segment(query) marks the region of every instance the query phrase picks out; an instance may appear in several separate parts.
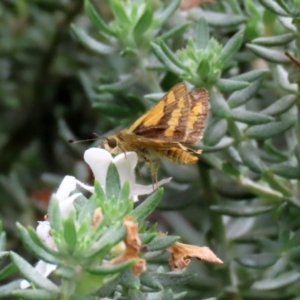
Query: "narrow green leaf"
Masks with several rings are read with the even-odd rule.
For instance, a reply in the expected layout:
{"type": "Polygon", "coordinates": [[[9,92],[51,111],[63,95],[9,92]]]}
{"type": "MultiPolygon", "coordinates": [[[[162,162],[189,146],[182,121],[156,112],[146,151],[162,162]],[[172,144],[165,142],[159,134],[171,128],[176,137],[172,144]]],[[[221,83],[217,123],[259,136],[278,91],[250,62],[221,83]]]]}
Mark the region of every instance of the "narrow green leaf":
{"type": "Polygon", "coordinates": [[[76,211],[76,212],[80,212],[83,207],[87,204],[89,200],[87,199],[82,195],[78,196],[73,202],[73,205],[76,211]]]}
{"type": "Polygon", "coordinates": [[[105,231],[105,232],[102,236],[98,241],[94,243],[93,247],[84,253],[84,257],[87,258],[91,258],[96,256],[100,253],[102,256],[102,253],[105,254],[114,246],[122,240],[123,240],[126,234],[126,230],[124,226],[116,225],[114,225],[105,231]]]}
{"type": "Polygon", "coordinates": [[[206,128],[203,140],[203,144],[206,146],[214,146],[218,143],[220,142],[220,141],[225,135],[227,131],[227,121],[223,119],[215,119],[214,121],[210,123],[208,127],[206,128]]]}
{"type": "Polygon", "coordinates": [[[289,159],[290,155],[289,153],[282,151],[283,150],[279,148],[274,146],[272,142],[273,141],[268,140],[264,142],[263,148],[266,153],[276,157],[281,161],[286,161],[289,159]]]}
{"type": "Polygon", "coordinates": [[[243,89],[249,86],[249,83],[245,81],[241,81],[225,79],[220,78],[217,82],[216,85],[219,90],[223,92],[232,92],[243,89]]]}
{"type": "Polygon", "coordinates": [[[175,286],[179,286],[184,284],[190,281],[196,277],[196,274],[188,274],[173,272],[165,273],[145,272],[141,274],[140,278],[143,284],[149,287],[156,288],[157,288],[156,283],[158,283],[159,282],[161,286],[165,288],[175,286]]]}
{"type": "Polygon", "coordinates": [[[208,79],[209,74],[211,73],[210,64],[207,59],[202,59],[204,60],[201,60],[198,66],[197,71],[197,75],[198,73],[203,82],[206,82],[208,79]]]}
{"type": "Polygon", "coordinates": [[[5,250],[6,248],[6,233],[4,232],[0,232],[0,250],[1,252],[5,250]]]}
{"type": "Polygon", "coordinates": [[[214,113],[221,118],[227,118],[231,116],[231,112],[229,107],[223,96],[224,95],[213,93],[212,92],[210,100],[211,108],[214,113]]]}
{"type": "Polygon", "coordinates": [[[51,291],[42,290],[38,289],[34,289],[24,290],[18,289],[20,290],[14,290],[12,294],[13,296],[26,300],[55,300],[59,299],[59,294],[51,291]]]}
{"type": "Polygon", "coordinates": [[[300,179],[300,168],[287,164],[276,164],[278,165],[273,165],[269,166],[269,169],[276,174],[285,178],[292,179],[300,179]]]}
{"type": "Polygon", "coordinates": [[[168,248],[181,238],[178,236],[158,236],[154,238],[147,246],[149,250],[150,251],[154,251],[168,248]]]}
{"type": "Polygon", "coordinates": [[[259,89],[262,82],[262,79],[257,79],[249,84],[249,86],[242,90],[237,91],[232,94],[229,98],[228,100],[228,104],[230,108],[234,108],[242,105],[249,101],[257,92],[259,89]]]}
{"type": "Polygon", "coordinates": [[[71,213],[67,219],[63,221],[64,235],[64,239],[67,245],[69,254],[70,253],[72,253],[76,250],[77,240],[77,235],[76,228],[74,222],[74,216],[73,218],[71,213]]]}
{"type": "Polygon", "coordinates": [[[277,1],[271,0],[259,0],[260,3],[265,7],[277,15],[286,17],[290,16],[286,13],[286,11],[281,8],[276,2],[277,1]]]}
{"type": "Polygon", "coordinates": [[[148,5],[147,5],[144,12],[136,24],[133,30],[133,34],[136,41],[139,41],[143,35],[149,28],[151,25],[152,20],[152,16],[153,8],[148,5]]]}
{"type": "Polygon", "coordinates": [[[275,119],[270,116],[260,113],[248,111],[244,109],[235,109],[231,111],[232,118],[237,121],[248,124],[252,125],[259,124],[263,124],[268,123],[274,121],[274,120],[275,119]]]}
{"type": "Polygon", "coordinates": [[[263,214],[268,212],[272,210],[274,206],[268,205],[247,205],[247,207],[244,203],[243,206],[229,205],[214,205],[210,206],[210,210],[222,214],[222,215],[226,215],[234,217],[250,217],[263,214]]]}
{"type": "Polygon", "coordinates": [[[143,234],[139,234],[139,238],[140,238],[142,244],[147,244],[151,242],[157,235],[156,233],[145,233],[143,234]]]}
{"type": "Polygon", "coordinates": [[[124,115],[129,115],[130,113],[130,112],[129,108],[115,104],[111,103],[103,102],[93,103],[93,108],[95,108],[101,110],[103,113],[104,111],[106,115],[109,116],[116,118],[124,117],[124,115]]]}
{"type": "Polygon", "coordinates": [[[231,80],[238,81],[252,82],[256,80],[260,79],[266,75],[266,74],[270,73],[270,70],[266,69],[262,69],[264,70],[254,70],[241,74],[237,76],[232,77],[231,80]]]}
{"type": "Polygon", "coordinates": [[[115,52],[114,48],[111,47],[107,45],[96,40],[87,34],[81,29],[76,26],[77,25],[72,24],[71,27],[72,31],[77,39],[87,48],[99,54],[108,55],[112,54],[115,52]]]}
{"type": "Polygon", "coordinates": [[[294,125],[295,121],[277,121],[279,122],[275,122],[259,125],[255,125],[248,128],[245,132],[246,136],[256,139],[267,139],[284,132],[291,128],[294,125]]]}
{"type": "Polygon", "coordinates": [[[224,13],[215,12],[206,10],[205,12],[201,12],[197,13],[197,11],[195,12],[193,17],[197,19],[197,21],[200,17],[204,17],[208,23],[208,24],[218,28],[231,28],[237,26],[246,22],[247,18],[241,15],[226,14],[224,13]]]}
{"type": "Polygon", "coordinates": [[[93,217],[95,211],[98,206],[97,199],[96,197],[91,197],[88,201],[81,209],[79,212],[78,217],[78,221],[79,223],[83,222],[87,215],[90,215],[92,220],[92,216],[93,217]]]}
{"type": "Polygon", "coordinates": [[[201,17],[197,23],[195,33],[195,43],[198,49],[205,49],[209,41],[209,30],[207,22],[205,19],[206,18],[201,17]]]}
{"type": "Polygon", "coordinates": [[[287,56],[286,57],[283,50],[282,52],[275,50],[271,49],[256,45],[252,44],[247,44],[247,48],[248,48],[255,54],[259,57],[260,57],[270,62],[284,64],[288,64],[291,62],[290,61],[287,56]]]}
{"type": "MultiPolygon", "coordinates": [[[[23,231],[24,237],[22,237],[22,239],[23,241],[26,237],[26,240],[30,240],[30,239],[38,246],[44,250],[48,253],[53,256],[53,259],[59,257],[59,253],[55,250],[47,246],[46,245],[38,236],[36,232],[36,230],[31,227],[28,227],[26,232],[26,228],[23,227],[21,230],[23,231]],[[28,237],[26,233],[30,234],[29,235],[29,239],[28,237]]],[[[55,261],[55,263],[52,259],[52,263],[57,264],[58,262],[59,261],[55,261]]],[[[19,226],[18,222],[17,224],[17,228],[19,226]]],[[[40,249],[37,249],[37,251],[40,251],[40,249]]],[[[23,243],[26,245],[26,242],[23,243]]],[[[19,227],[18,229],[20,230],[19,227]]],[[[21,231],[20,234],[21,236],[21,231]]],[[[51,262],[50,260],[49,262],[51,262]]]]}
{"type": "Polygon", "coordinates": [[[254,282],[251,288],[255,290],[267,290],[265,291],[274,290],[278,290],[290,285],[300,280],[300,276],[299,272],[293,271],[289,271],[279,275],[278,277],[274,278],[261,279],[261,280],[254,282]]]}
{"type": "Polygon", "coordinates": [[[125,270],[130,268],[134,265],[135,261],[135,259],[131,259],[118,264],[112,265],[108,265],[99,266],[87,269],[88,272],[94,274],[103,275],[107,275],[119,273],[125,270]]]}
{"type": "Polygon", "coordinates": [[[129,200],[130,194],[130,185],[128,181],[125,181],[125,182],[122,187],[120,195],[120,201],[124,201],[125,202],[129,200]]]}
{"type": "Polygon", "coordinates": [[[132,215],[133,216],[138,220],[136,221],[141,221],[145,219],[151,212],[153,212],[159,203],[161,199],[163,192],[163,188],[159,188],[144,201],[138,206],[133,210],[132,215]]]}
{"type": "Polygon", "coordinates": [[[107,26],[95,9],[93,5],[91,4],[89,0],[85,0],[85,10],[89,17],[92,22],[97,29],[98,30],[103,33],[105,34],[114,36],[114,32],[107,26]]]}
{"type": "Polygon", "coordinates": [[[132,273],[132,270],[126,270],[121,273],[120,278],[121,281],[124,286],[130,289],[138,290],[140,287],[140,278],[132,273]]]}
{"type": "MultiPolygon", "coordinates": [[[[206,153],[215,152],[225,149],[229,147],[234,143],[234,139],[230,138],[231,137],[224,136],[219,143],[214,146],[209,146],[203,145],[202,144],[200,148],[206,153]]],[[[204,155],[200,156],[203,157],[203,156],[204,155]]]]}
{"type": "Polygon", "coordinates": [[[237,262],[243,266],[249,268],[261,269],[269,267],[273,265],[277,262],[279,258],[273,253],[261,253],[257,254],[251,254],[243,255],[243,256],[236,259],[237,262]]]}
{"type": "Polygon", "coordinates": [[[104,191],[99,182],[97,181],[96,180],[94,185],[95,187],[95,193],[97,197],[97,200],[101,202],[104,202],[106,200],[106,196],[104,191]]]}
{"type": "Polygon", "coordinates": [[[167,45],[162,39],[159,39],[158,42],[162,50],[172,63],[181,69],[184,68],[184,64],[182,63],[176,55],[167,45]]]}
{"type": "Polygon", "coordinates": [[[256,19],[259,20],[261,19],[260,7],[259,7],[251,0],[248,0],[244,1],[245,8],[247,15],[249,15],[253,21],[254,20],[256,19]]]}
{"type": "Polygon", "coordinates": [[[49,218],[51,226],[52,229],[58,232],[60,232],[62,229],[61,213],[60,212],[59,203],[55,196],[52,196],[50,200],[48,211],[49,218]]]}
{"type": "Polygon", "coordinates": [[[125,4],[119,0],[110,0],[109,3],[114,16],[117,20],[120,23],[124,25],[122,26],[128,26],[131,22],[125,10],[125,4]]]}
{"type": "Polygon", "coordinates": [[[169,40],[167,39],[173,38],[179,35],[183,35],[186,30],[191,24],[191,23],[187,21],[187,22],[184,23],[180,25],[174,27],[168,31],[165,32],[160,35],[160,39],[165,40],[169,40]]]}
{"type": "Polygon", "coordinates": [[[274,176],[273,172],[271,170],[267,169],[263,171],[262,178],[269,184],[271,188],[280,192],[284,195],[290,197],[293,195],[293,192],[287,187],[285,182],[282,182],[282,180],[279,180],[278,177],[274,176]]]}
{"type": "Polygon", "coordinates": [[[158,44],[152,43],[151,42],[151,46],[154,53],[160,62],[166,66],[171,71],[176,74],[178,74],[182,73],[182,69],[181,69],[171,61],[158,44]]]}
{"type": "Polygon", "coordinates": [[[264,46],[282,46],[286,45],[291,42],[295,39],[295,35],[291,33],[287,33],[287,34],[278,35],[276,36],[264,37],[260,37],[253,40],[252,39],[252,43],[264,46]]]}
{"type": "Polygon", "coordinates": [[[169,4],[163,12],[159,14],[157,18],[158,18],[159,24],[160,26],[168,20],[175,12],[178,9],[181,2],[181,0],[174,0],[169,3],[169,4]]]}
{"type": "Polygon", "coordinates": [[[239,146],[239,153],[242,160],[247,167],[254,172],[259,173],[263,172],[264,168],[265,168],[264,165],[260,159],[259,156],[258,150],[249,142],[242,142],[239,146]]]}
{"type": "Polygon", "coordinates": [[[0,260],[9,255],[9,252],[7,251],[1,251],[0,254],[0,260]]]}
{"type": "Polygon", "coordinates": [[[138,290],[129,289],[128,295],[128,299],[133,300],[147,300],[146,294],[138,290]]]}
{"type": "Polygon", "coordinates": [[[238,169],[234,167],[231,163],[227,162],[224,162],[222,165],[222,171],[227,175],[230,177],[237,178],[240,176],[240,173],[238,169]]]}
{"type": "Polygon", "coordinates": [[[15,280],[17,281],[13,281],[7,284],[2,284],[0,287],[0,297],[3,298],[9,296],[11,296],[13,292],[14,291],[20,287],[21,280],[15,280]]]}
{"type": "Polygon", "coordinates": [[[242,42],[243,42],[244,30],[242,30],[238,32],[232,37],[231,37],[223,48],[220,55],[219,59],[224,63],[225,62],[238,51],[241,46],[242,42]]]}
{"type": "Polygon", "coordinates": [[[133,85],[133,83],[137,81],[137,77],[132,74],[126,74],[121,77],[120,80],[114,83],[108,84],[102,84],[97,87],[96,90],[103,93],[108,92],[116,93],[116,92],[120,91],[124,92],[123,91],[127,89],[131,86],[133,85]]]}
{"type": "Polygon", "coordinates": [[[26,248],[27,248],[37,256],[37,257],[41,258],[45,261],[53,264],[57,264],[60,262],[59,261],[56,254],[55,256],[55,253],[51,253],[46,251],[45,248],[47,248],[46,246],[42,247],[41,247],[39,242],[34,241],[31,237],[29,233],[21,224],[17,223],[17,228],[21,239],[26,248]]]}
{"type": "Polygon", "coordinates": [[[280,202],[281,203],[284,199],[283,195],[279,192],[274,190],[267,186],[264,186],[255,182],[248,178],[244,177],[240,177],[240,184],[256,195],[263,197],[271,201],[278,202],[280,202]]]}
{"type": "Polygon", "coordinates": [[[288,110],[294,105],[296,100],[296,96],[294,95],[287,95],[285,96],[284,96],[272,104],[268,107],[261,111],[261,113],[274,116],[280,115],[288,110]]]}
{"type": "Polygon", "coordinates": [[[28,280],[34,283],[36,286],[54,293],[59,293],[59,288],[53,283],[48,279],[43,277],[40,273],[35,270],[30,264],[17,254],[11,251],[10,255],[12,260],[18,268],[21,274],[28,280]]]}
{"type": "Polygon", "coordinates": [[[116,164],[110,163],[107,173],[106,182],[106,189],[105,187],[106,195],[107,199],[114,197],[117,199],[119,199],[121,189],[120,178],[118,171],[115,165],[116,164]]]}
{"type": "Polygon", "coordinates": [[[15,273],[16,273],[17,269],[18,268],[14,265],[16,264],[11,263],[9,264],[0,270],[0,280],[2,280],[10,276],[15,273]]]}

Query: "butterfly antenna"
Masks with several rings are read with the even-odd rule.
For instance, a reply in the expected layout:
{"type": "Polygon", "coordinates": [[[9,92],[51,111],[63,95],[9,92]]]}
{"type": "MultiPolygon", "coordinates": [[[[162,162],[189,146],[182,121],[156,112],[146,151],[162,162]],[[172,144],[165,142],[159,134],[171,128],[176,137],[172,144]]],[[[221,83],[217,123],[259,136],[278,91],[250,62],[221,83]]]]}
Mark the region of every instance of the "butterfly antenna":
{"type": "Polygon", "coordinates": [[[84,142],[94,141],[98,139],[98,137],[96,138],[94,138],[82,140],[75,140],[71,139],[67,141],[72,144],[84,142]]]}

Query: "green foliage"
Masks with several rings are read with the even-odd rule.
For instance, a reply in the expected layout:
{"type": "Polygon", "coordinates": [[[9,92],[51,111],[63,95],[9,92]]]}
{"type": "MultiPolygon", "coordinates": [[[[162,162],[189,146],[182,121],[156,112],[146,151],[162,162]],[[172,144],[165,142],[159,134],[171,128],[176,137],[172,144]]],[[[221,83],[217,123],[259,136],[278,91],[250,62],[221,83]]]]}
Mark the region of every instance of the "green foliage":
{"type": "MultiPolygon", "coordinates": [[[[296,299],[300,298],[299,279],[299,239],[300,119],[299,68],[286,56],[285,51],[300,61],[299,0],[233,0],[202,4],[184,11],[180,10],[180,1],[111,0],[104,3],[98,1],[50,2],[38,1],[28,2],[4,0],[0,5],[4,12],[1,32],[4,42],[0,47],[1,82],[0,87],[3,97],[0,142],[1,146],[0,167],[4,174],[0,178],[1,217],[8,235],[0,231],[0,278],[7,281],[0,288],[0,297],[12,295],[22,299],[79,299],[73,296],[118,299],[268,299],[296,299]],[[71,147],[65,141],[73,137],[85,138],[96,131],[101,137],[132,123],[169,89],[180,81],[187,81],[189,88],[204,87],[210,92],[210,108],[203,139],[194,147],[204,149],[196,166],[184,167],[163,162],[159,176],[172,176],[173,180],[163,194],[160,188],[134,208],[129,182],[122,183],[114,163],[110,165],[105,185],[95,182],[95,192],[91,198],[79,197],[67,216],[62,214],[57,199],[53,195],[48,210],[55,249],[45,245],[31,225],[26,229],[22,224],[36,225],[35,211],[46,211],[44,206],[28,197],[28,191],[55,187],[60,180],[59,174],[68,173],[83,177],[81,161],[85,146],[75,145],[71,147]],[[131,273],[132,260],[113,265],[105,265],[102,261],[111,259],[111,252],[125,237],[126,231],[121,221],[130,214],[139,222],[139,235],[146,250],[141,256],[147,260],[147,272],[137,277],[131,273]],[[193,260],[185,272],[168,270],[163,252],[178,239],[191,244],[209,245],[225,263],[217,269],[193,260]],[[24,250],[6,253],[6,238],[14,245],[16,230],[25,247],[38,259],[58,266],[54,274],[58,281],[42,278],[23,257],[24,250]],[[146,219],[155,209],[161,209],[151,217],[160,224],[161,228],[175,235],[158,236],[156,227],[150,227],[146,219]],[[17,270],[34,284],[35,289],[21,290],[19,280],[15,281],[17,270]],[[104,219],[95,227],[91,226],[95,211],[100,206],[104,219]],[[19,122],[9,121],[7,115],[11,115],[19,122]],[[37,180],[38,174],[43,174],[43,183],[37,180]]],[[[141,167],[139,180],[151,183],[150,175],[141,167]]]]}

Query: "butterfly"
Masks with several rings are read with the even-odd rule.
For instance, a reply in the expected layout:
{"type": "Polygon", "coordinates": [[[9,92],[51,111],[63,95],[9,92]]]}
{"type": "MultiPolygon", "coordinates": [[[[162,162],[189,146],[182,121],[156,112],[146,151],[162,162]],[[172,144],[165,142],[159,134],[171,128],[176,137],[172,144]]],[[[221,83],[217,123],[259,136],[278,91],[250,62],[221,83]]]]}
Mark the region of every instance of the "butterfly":
{"type": "Polygon", "coordinates": [[[209,95],[207,90],[203,88],[198,88],[188,92],[185,84],[181,82],[168,91],[158,103],[147,112],[135,121],[131,126],[105,138],[102,146],[111,153],[115,155],[122,152],[133,151],[137,153],[139,160],[144,161],[152,166],[152,176],[156,173],[155,163],[161,159],[164,159],[177,164],[189,164],[196,163],[201,150],[195,150],[182,145],[185,144],[193,144],[201,140],[203,136],[204,126],[208,111],[208,107],[209,95]]]}

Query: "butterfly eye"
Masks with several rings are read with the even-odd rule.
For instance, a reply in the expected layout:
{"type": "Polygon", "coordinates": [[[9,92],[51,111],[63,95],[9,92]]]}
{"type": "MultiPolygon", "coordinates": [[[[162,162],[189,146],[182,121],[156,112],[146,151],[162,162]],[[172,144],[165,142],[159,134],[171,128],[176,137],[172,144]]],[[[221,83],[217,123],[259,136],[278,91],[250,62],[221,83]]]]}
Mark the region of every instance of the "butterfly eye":
{"type": "Polygon", "coordinates": [[[109,147],[113,149],[114,148],[117,146],[117,140],[114,138],[109,138],[111,139],[107,139],[107,143],[109,147]]]}

